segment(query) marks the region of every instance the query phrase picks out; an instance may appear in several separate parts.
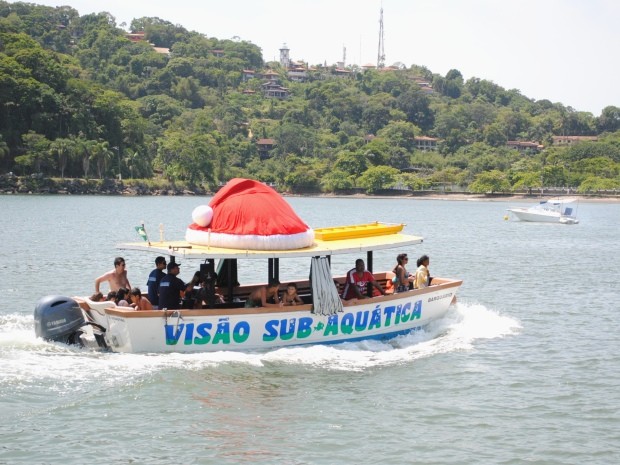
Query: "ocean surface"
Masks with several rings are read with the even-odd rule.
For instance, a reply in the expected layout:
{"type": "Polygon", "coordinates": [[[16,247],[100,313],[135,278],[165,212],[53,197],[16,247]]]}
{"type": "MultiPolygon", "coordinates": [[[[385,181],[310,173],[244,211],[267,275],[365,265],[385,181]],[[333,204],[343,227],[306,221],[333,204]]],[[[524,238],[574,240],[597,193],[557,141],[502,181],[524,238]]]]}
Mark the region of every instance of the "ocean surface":
{"type": "MultiPolygon", "coordinates": [[[[39,298],[48,294],[89,295],[94,291],[94,278],[111,269],[119,242],[140,240],[133,229],[143,221],[150,237],[182,238],[194,208],[210,199],[195,197],[137,197],[4,196],[0,198],[0,428],[0,464],[326,464],[620,464],[620,239],[620,203],[579,203],[577,214],[581,224],[571,226],[505,220],[506,208],[528,203],[399,199],[286,198],[298,213],[312,228],[372,221],[405,222],[407,232],[425,237],[424,243],[406,251],[410,257],[429,254],[431,275],[464,279],[457,304],[445,318],[423,331],[389,341],[281,349],[263,353],[161,354],[123,354],[101,353],[45,342],[34,337],[33,310],[39,298]]],[[[144,287],[155,256],[123,251],[131,284],[144,287]]],[[[281,279],[307,278],[306,263],[281,264],[281,279]]],[[[393,268],[398,250],[375,253],[375,271],[393,268]]],[[[240,282],[259,282],[267,270],[249,267],[241,271],[240,282]]],[[[358,257],[353,255],[332,262],[334,273],[345,273],[358,257]]],[[[180,276],[188,281],[198,264],[182,263],[180,276]]]]}

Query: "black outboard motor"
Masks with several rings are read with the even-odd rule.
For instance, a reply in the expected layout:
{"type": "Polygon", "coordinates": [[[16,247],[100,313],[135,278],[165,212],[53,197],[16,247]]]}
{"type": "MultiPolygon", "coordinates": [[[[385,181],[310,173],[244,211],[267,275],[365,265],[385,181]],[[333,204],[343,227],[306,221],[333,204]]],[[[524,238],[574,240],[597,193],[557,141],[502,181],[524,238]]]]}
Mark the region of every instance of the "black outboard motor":
{"type": "Polygon", "coordinates": [[[95,323],[87,321],[81,308],[75,300],[64,296],[53,295],[41,298],[35,308],[34,315],[36,336],[51,341],[94,348],[108,348],[104,338],[105,328],[95,323]]]}

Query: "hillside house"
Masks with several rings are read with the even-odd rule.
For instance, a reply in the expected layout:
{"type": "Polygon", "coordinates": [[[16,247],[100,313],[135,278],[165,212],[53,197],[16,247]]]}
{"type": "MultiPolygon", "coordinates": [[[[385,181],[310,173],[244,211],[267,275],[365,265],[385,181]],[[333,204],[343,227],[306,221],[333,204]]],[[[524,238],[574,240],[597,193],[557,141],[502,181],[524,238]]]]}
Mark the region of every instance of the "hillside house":
{"type": "Polygon", "coordinates": [[[270,138],[262,138],[257,141],[256,144],[259,156],[261,160],[265,159],[270,158],[270,153],[276,145],[274,140],[270,138]]]}
{"type": "Polygon", "coordinates": [[[552,136],[553,145],[560,146],[569,146],[581,142],[590,141],[594,142],[598,141],[598,136],[552,136]]]}
{"type": "Polygon", "coordinates": [[[414,138],[416,149],[424,151],[436,151],[439,140],[440,139],[436,138],[425,136],[419,136],[414,138]]]}
{"type": "Polygon", "coordinates": [[[517,150],[521,153],[532,152],[536,153],[541,151],[545,147],[537,142],[525,141],[506,141],[506,147],[517,150]]]}

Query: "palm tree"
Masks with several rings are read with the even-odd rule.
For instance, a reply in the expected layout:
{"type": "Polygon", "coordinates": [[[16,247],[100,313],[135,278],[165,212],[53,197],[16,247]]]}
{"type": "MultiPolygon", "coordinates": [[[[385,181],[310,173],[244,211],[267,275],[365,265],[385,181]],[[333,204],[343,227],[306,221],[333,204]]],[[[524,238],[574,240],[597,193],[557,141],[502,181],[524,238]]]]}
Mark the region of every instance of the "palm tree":
{"type": "Polygon", "coordinates": [[[130,153],[126,160],[127,167],[129,168],[130,174],[130,178],[133,179],[133,174],[135,168],[138,174],[140,172],[141,164],[141,158],[139,152],[135,151],[137,152],[130,153]]]}
{"type": "Polygon", "coordinates": [[[96,162],[99,179],[103,179],[103,175],[107,170],[107,162],[113,157],[113,152],[109,148],[109,144],[107,141],[101,142],[93,142],[93,158],[96,162]]]}
{"type": "Polygon", "coordinates": [[[2,135],[0,135],[0,161],[2,161],[10,152],[9,148],[7,143],[3,140],[2,135]]]}
{"type": "Polygon", "coordinates": [[[61,178],[64,178],[64,172],[66,168],[68,160],[71,156],[73,141],[69,139],[62,138],[58,138],[51,142],[50,147],[50,153],[52,156],[56,155],[58,159],[58,166],[60,170],[61,174],[61,178]]]}
{"type": "Polygon", "coordinates": [[[84,178],[88,179],[91,157],[93,153],[93,146],[98,142],[91,140],[85,140],[81,134],[76,140],[76,153],[78,153],[81,158],[82,162],[82,167],[84,174],[84,178]]]}

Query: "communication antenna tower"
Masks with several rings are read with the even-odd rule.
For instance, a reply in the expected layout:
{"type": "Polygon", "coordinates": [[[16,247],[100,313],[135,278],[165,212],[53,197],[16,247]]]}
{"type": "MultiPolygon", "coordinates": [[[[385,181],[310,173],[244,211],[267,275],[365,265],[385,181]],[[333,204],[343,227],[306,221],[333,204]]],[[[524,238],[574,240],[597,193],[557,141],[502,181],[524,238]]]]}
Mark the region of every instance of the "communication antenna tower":
{"type": "Polygon", "coordinates": [[[385,65],[384,39],[383,13],[383,9],[381,5],[380,13],[379,30],[379,40],[378,51],[377,64],[377,68],[383,68],[385,65]]]}
{"type": "Polygon", "coordinates": [[[342,61],[343,63],[343,67],[346,66],[346,47],[347,46],[343,45],[343,57],[342,61]]]}

